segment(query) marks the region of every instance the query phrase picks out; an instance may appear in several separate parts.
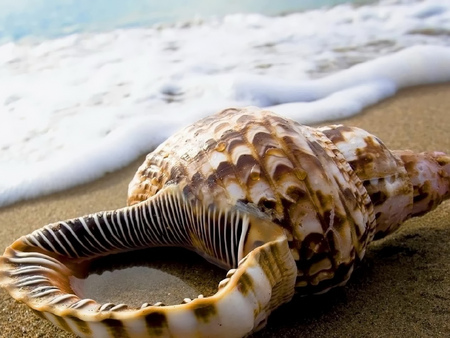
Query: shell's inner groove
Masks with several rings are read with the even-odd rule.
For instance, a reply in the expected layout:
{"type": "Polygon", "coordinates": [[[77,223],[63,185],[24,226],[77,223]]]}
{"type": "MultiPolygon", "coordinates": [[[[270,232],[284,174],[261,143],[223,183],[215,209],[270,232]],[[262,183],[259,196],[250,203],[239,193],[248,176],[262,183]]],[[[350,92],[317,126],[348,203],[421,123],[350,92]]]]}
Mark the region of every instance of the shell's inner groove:
{"type": "Polygon", "coordinates": [[[201,295],[205,297],[211,296],[217,292],[217,285],[225,277],[226,271],[208,263],[195,253],[181,248],[152,248],[145,250],[141,250],[108,256],[92,261],[81,276],[69,278],[72,288],[79,297],[93,299],[100,303],[126,304],[131,308],[140,308],[144,303],[155,304],[174,305],[182,303],[185,298],[194,299],[201,295]]]}

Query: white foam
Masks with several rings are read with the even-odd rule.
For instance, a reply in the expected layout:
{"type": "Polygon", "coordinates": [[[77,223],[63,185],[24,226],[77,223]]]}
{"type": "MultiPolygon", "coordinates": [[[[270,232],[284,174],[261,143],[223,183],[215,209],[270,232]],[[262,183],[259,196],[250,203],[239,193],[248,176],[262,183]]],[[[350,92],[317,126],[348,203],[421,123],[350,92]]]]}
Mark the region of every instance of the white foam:
{"type": "Polygon", "coordinates": [[[443,4],[439,1],[387,1],[374,5],[354,8],[346,4],[327,10],[317,10],[277,17],[238,14],[188,27],[176,27],[121,30],[98,34],[74,35],[37,44],[22,42],[8,43],[0,46],[0,205],[70,187],[99,177],[105,173],[119,168],[152,149],[177,129],[206,115],[230,106],[263,106],[304,123],[310,123],[342,118],[358,113],[364,108],[394,94],[400,88],[415,85],[450,81],[450,33],[450,4],[443,4]]]}

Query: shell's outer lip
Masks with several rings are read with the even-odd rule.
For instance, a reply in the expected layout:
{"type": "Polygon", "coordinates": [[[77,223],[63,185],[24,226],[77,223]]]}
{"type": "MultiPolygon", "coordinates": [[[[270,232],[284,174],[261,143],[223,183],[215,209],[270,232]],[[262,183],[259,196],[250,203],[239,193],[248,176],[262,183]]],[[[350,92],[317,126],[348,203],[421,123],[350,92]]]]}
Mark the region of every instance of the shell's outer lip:
{"type": "Polygon", "coordinates": [[[244,210],[207,210],[197,203],[189,206],[186,201],[181,199],[178,188],[167,189],[145,202],[112,212],[106,212],[51,224],[15,241],[0,258],[0,284],[16,299],[25,303],[39,315],[66,330],[82,337],[115,337],[119,331],[121,337],[146,337],[159,336],[182,337],[241,337],[260,327],[272,310],[293,297],[297,269],[283,229],[277,225],[244,210]],[[174,224],[176,214],[177,226],[176,231],[186,230],[191,237],[202,238],[208,243],[206,226],[216,226],[224,232],[212,231],[214,242],[224,243],[235,249],[221,248],[226,254],[215,253],[231,266],[237,265],[219,285],[219,291],[211,297],[198,298],[180,305],[168,306],[153,305],[131,308],[124,304],[102,304],[90,299],[82,299],[73,291],[69,277],[84,274],[86,260],[94,259],[113,252],[127,251],[131,248],[124,242],[133,241],[138,245],[157,246],[163,244],[182,245],[178,237],[187,235],[178,233],[174,237],[167,227],[174,224]],[[109,226],[108,231],[117,235],[117,246],[107,242],[104,231],[100,231],[101,222],[109,226]],[[134,215],[144,229],[127,227],[134,222],[130,215],[134,215]],[[148,231],[160,231],[164,238],[148,231]],[[231,231],[235,237],[223,238],[231,231]],[[206,221],[211,216],[214,222],[206,221]],[[92,243],[99,243],[102,249],[92,243]],[[143,241],[145,235],[149,242],[143,241]],[[71,256],[65,255],[66,250],[71,256]],[[236,263],[230,264],[237,258],[236,263]]]}
{"type": "Polygon", "coordinates": [[[69,291],[68,278],[67,274],[71,269],[49,256],[47,264],[42,254],[37,258],[32,254],[15,251],[14,246],[20,247],[24,243],[18,243],[20,239],[7,249],[0,259],[0,285],[8,291],[12,297],[27,304],[40,316],[49,320],[56,325],[83,337],[113,337],[112,330],[122,333],[124,337],[143,337],[160,336],[183,337],[193,336],[207,337],[241,337],[258,328],[266,319],[272,310],[291,299],[294,293],[296,270],[295,261],[290,253],[286,237],[282,236],[275,240],[258,247],[241,260],[237,269],[231,269],[224,280],[220,283],[218,292],[210,297],[197,298],[186,304],[170,306],[150,306],[139,309],[130,309],[124,304],[100,304],[90,299],[81,299],[69,291]],[[21,270],[24,274],[32,270],[38,274],[21,278],[21,270]],[[43,266],[33,265],[38,263],[43,266]]]}

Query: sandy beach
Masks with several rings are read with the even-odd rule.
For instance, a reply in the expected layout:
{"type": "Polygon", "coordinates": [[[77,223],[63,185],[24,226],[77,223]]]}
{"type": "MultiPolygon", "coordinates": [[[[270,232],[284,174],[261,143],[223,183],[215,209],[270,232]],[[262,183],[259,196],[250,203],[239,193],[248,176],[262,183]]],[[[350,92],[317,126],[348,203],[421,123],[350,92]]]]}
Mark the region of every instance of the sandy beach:
{"type": "MultiPolygon", "coordinates": [[[[272,314],[265,329],[255,334],[255,337],[448,337],[450,332],[450,203],[448,200],[436,210],[422,217],[408,221],[396,234],[371,245],[364,261],[346,287],[336,289],[324,295],[305,298],[298,297],[272,314]]],[[[450,152],[450,83],[412,88],[403,90],[393,97],[365,110],[361,115],[338,123],[358,126],[375,134],[392,149],[435,150],[450,152]]],[[[97,211],[119,208],[125,205],[128,184],[143,159],[141,158],[120,171],[110,173],[99,180],[58,193],[28,201],[24,201],[0,209],[0,253],[17,238],[48,223],[97,211]]],[[[0,290],[0,337],[73,337],[37,317],[25,306],[14,301],[4,290],[0,290]]],[[[201,272],[217,274],[217,270],[209,268],[207,263],[196,261],[190,285],[197,283],[196,289],[211,288],[202,284],[206,279],[201,272]]],[[[188,264],[178,275],[189,274],[188,264]]],[[[173,269],[183,269],[182,265],[173,269]]],[[[223,274],[216,277],[222,279],[223,274]]]]}

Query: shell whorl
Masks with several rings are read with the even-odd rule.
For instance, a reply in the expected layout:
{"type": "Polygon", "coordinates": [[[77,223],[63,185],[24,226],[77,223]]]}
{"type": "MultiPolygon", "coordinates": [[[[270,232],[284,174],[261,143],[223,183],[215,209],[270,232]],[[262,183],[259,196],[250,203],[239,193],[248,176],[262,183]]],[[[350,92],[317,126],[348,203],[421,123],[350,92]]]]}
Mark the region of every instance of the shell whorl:
{"type": "Polygon", "coordinates": [[[131,182],[129,188],[128,207],[50,224],[16,240],[0,258],[0,284],[16,299],[23,301],[42,317],[67,330],[84,337],[144,337],[161,336],[182,337],[191,336],[240,337],[262,327],[271,311],[292,298],[296,286],[299,293],[307,294],[324,292],[347,281],[356,263],[363,258],[367,245],[374,239],[392,232],[406,219],[430,210],[450,195],[450,157],[442,153],[415,154],[408,151],[390,152],[378,138],[360,129],[341,126],[310,128],[267,111],[248,109],[228,109],[199,121],[174,135],[149,154],[131,182]],[[168,307],[144,303],[141,308],[131,308],[124,304],[100,304],[93,300],[80,298],[70,285],[69,277],[85,269],[84,261],[113,253],[154,246],[183,246],[196,251],[212,262],[230,269],[215,295],[186,301],[182,304],[168,307]]]}
{"type": "Polygon", "coordinates": [[[366,191],[360,180],[337,147],[319,130],[302,125],[267,111],[250,109],[229,109],[191,125],[169,139],[148,156],[130,184],[128,201],[130,205],[146,199],[172,183],[178,185],[188,198],[201,200],[208,204],[221,205],[245,204],[254,206],[286,230],[291,251],[301,272],[297,278],[297,285],[306,287],[303,292],[320,292],[332,286],[344,283],[350,275],[355,261],[363,257],[367,243],[374,234],[373,209],[366,191]]]}

